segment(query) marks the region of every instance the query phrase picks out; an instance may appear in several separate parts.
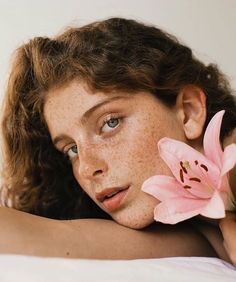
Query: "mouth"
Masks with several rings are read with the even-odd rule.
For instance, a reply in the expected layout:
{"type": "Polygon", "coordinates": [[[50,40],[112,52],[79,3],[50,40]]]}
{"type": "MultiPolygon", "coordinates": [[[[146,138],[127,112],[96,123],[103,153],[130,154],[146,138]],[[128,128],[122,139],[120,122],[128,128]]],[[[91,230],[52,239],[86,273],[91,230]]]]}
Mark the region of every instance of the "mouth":
{"type": "Polygon", "coordinates": [[[130,186],[127,186],[122,188],[117,187],[113,188],[107,188],[100,192],[101,193],[96,193],[96,198],[98,201],[102,203],[102,204],[108,212],[110,212],[118,209],[121,205],[128,191],[129,187],[130,186]]]}

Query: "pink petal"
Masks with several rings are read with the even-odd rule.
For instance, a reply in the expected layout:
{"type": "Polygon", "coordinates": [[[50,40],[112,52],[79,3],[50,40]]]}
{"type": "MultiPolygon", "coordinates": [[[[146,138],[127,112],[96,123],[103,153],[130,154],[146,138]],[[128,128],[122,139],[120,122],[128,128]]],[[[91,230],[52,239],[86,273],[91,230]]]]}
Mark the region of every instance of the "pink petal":
{"type": "MultiPolygon", "coordinates": [[[[203,188],[206,186],[213,187],[217,187],[219,179],[220,173],[219,169],[212,162],[205,158],[205,156],[185,143],[165,137],[158,142],[158,146],[160,155],[169,167],[176,178],[182,185],[186,185],[192,186],[192,183],[188,182],[190,178],[195,177],[199,178],[204,183],[203,188]],[[184,182],[181,181],[180,172],[181,167],[180,165],[180,161],[189,163],[190,167],[187,174],[183,174],[184,182]],[[202,165],[208,168],[208,172],[203,167],[202,169],[202,165]]],[[[204,188],[202,193],[206,192],[206,197],[210,196],[204,188]]],[[[192,190],[191,193],[194,193],[194,190],[192,190]]]]}
{"type": "Polygon", "coordinates": [[[221,173],[221,177],[218,184],[218,189],[217,189],[220,193],[222,198],[225,205],[225,209],[230,211],[233,207],[234,197],[231,190],[229,183],[229,176],[228,172],[235,166],[236,160],[236,146],[235,144],[231,144],[226,147],[224,151],[223,158],[223,165],[221,173]]]}
{"type": "MultiPolygon", "coordinates": [[[[193,195],[198,198],[202,198],[207,199],[211,198],[213,193],[214,193],[214,188],[211,186],[213,185],[209,186],[204,181],[200,182],[201,183],[194,181],[186,181],[186,184],[190,186],[191,188],[186,189],[193,195]]],[[[215,189],[217,188],[216,186],[215,189]]]]}
{"type": "Polygon", "coordinates": [[[213,218],[221,218],[225,217],[225,207],[222,199],[217,191],[216,190],[212,197],[208,203],[201,212],[200,214],[206,217],[213,218]]]}
{"type": "Polygon", "coordinates": [[[236,144],[231,144],[225,147],[227,148],[224,149],[223,160],[223,164],[221,172],[221,176],[222,176],[232,169],[236,164],[236,144]]]}
{"type": "Polygon", "coordinates": [[[170,198],[181,196],[192,197],[190,193],[182,187],[174,177],[162,175],[157,175],[151,177],[144,182],[142,186],[141,190],[153,196],[161,201],[164,201],[170,198]]]}
{"type": "Polygon", "coordinates": [[[223,153],[220,142],[219,138],[220,136],[220,130],[223,116],[225,112],[226,111],[222,110],[214,115],[212,119],[210,121],[206,129],[203,142],[204,148],[204,152],[207,158],[213,162],[217,165],[219,169],[221,169],[222,163],[223,153]]]}
{"type": "Polygon", "coordinates": [[[225,196],[230,194],[231,189],[229,183],[229,176],[230,175],[227,174],[223,175],[220,179],[219,184],[217,188],[218,192],[223,193],[225,193],[225,196]]]}
{"type": "Polygon", "coordinates": [[[193,217],[199,214],[207,203],[208,202],[207,200],[203,200],[186,198],[172,198],[165,202],[161,202],[161,203],[157,205],[154,211],[154,219],[157,221],[168,224],[175,224],[177,223],[193,217]]]}

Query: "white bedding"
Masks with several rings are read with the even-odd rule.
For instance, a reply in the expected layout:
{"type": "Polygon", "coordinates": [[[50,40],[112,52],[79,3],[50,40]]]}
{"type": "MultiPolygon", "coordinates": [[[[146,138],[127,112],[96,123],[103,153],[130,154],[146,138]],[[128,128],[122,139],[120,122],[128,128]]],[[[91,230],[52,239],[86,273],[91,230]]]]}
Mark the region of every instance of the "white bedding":
{"type": "Polygon", "coordinates": [[[167,282],[171,281],[190,282],[198,282],[213,281],[215,282],[236,281],[236,269],[231,265],[219,259],[214,258],[192,257],[181,257],[158,259],[121,260],[96,260],[74,259],[50,258],[46,258],[12,255],[0,255],[0,282],[76,282],[80,281],[82,282],[117,281],[138,282],[145,281],[150,282],[154,281],[167,282]]]}

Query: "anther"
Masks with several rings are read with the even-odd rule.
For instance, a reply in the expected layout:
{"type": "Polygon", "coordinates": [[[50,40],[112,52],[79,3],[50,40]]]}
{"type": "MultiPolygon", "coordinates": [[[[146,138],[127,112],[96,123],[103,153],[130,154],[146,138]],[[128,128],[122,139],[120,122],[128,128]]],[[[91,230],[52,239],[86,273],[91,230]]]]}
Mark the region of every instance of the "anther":
{"type": "Polygon", "coordinates": [[[180,178],[183,183],[184,183],[183,170],[181,168],[179,174],[180,172],[180,178]]]}
{"type": "Polygon", "coordinates": [[[190,181],[202,182],[201,181],[200,179],[196,177],[189,178],[190,181]]]}
{"type": "Polygon", "coordinates": [[[195,164],[198,165],[198,161],[196,160],[195,159],[195,164]]]}
{"type": "Polygon", "coordinates": [[[185,173],[187,174],[187,171],[185,167],[184,166],[182,161],[180,161],[180,165],[182,169],[184,172],[185,173]]]}
{"type": "Polygon", "coordinates": [[[208,169],[206,165],[202,164],[200,166],[207,171],[208,171],[208,169]]]}
{"type": "Polygon", "coordinates": [[[192,186],[186,185],[184,186],[183,187],[183,188],[188,189],[192,188],[190,187],[192,186]]]}

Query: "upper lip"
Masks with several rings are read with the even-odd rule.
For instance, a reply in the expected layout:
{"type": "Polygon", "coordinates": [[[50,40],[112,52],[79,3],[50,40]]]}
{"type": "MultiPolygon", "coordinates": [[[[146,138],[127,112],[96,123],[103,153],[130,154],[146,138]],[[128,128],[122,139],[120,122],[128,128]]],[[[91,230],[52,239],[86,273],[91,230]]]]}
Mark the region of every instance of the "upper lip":
{"type": "Polygon", "coordinates": [[[119,192],[119,191],[128,189],[129,186],[125,186],[127,187],[120,187],[106,188],[104,189],[100,192],[96,192],[95,195],[96,199],[100,202],[103,202],[107,196],[111,195],[111,194],[119,192]]]}

